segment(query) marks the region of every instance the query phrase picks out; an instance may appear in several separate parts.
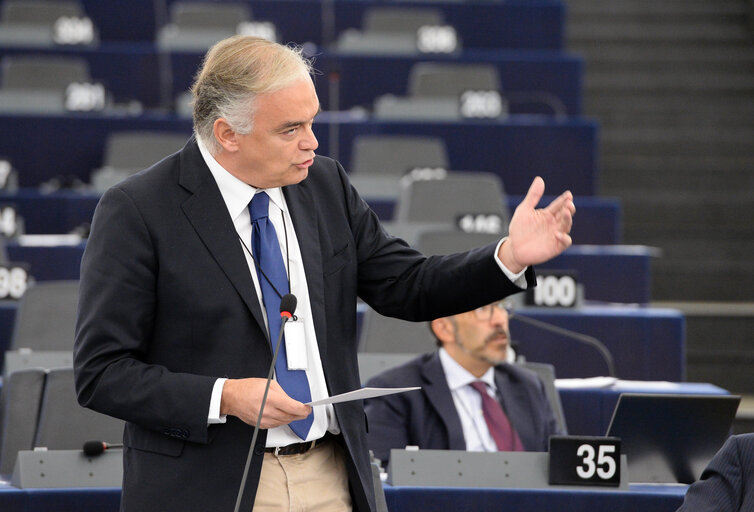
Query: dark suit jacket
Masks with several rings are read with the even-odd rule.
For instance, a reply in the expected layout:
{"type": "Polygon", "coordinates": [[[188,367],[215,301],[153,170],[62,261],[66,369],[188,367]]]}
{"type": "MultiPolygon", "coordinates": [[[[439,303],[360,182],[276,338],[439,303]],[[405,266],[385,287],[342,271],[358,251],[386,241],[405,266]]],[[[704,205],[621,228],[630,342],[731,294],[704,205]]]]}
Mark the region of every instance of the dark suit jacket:
{"type": "MultiPolygon", "coordinates": [[[[379,374],[368,381],[366,386],[383,387],[406,387],[421,386],[421,390],[385,396],[367,400],[365,405],[370,427],[368,438],[369,447],[383,463],[387,464],[391,448],[401,449],[408,445],[414,445],[422,449],[442,449],[465,450],[466,446],[461,425],[442,366],[438,352],[425,354],[402,365],[379,374]]],[[[495,368],[495,380],[504,410],[527,451],[547,451],[549,435],[562,434],[547,398],[543,383],[536,374],[527,369],[508,364],[501,364],[495,368]]]]}
{"type": "MultiPolygon", "coordinates": [[[[233,510],[254,428],[233,417],[226,424],[207,426],[208,405],[215,378],[266,377],[271,360],[271,351],[252,279],[227,208],[194,139],[184,149],[105,192],[98,205],[82,263],[80,301],[75,346],[76,387],[81,405],[126,420],[122,508],[129,511],[200,511],[233,510]]],[[[317,157],[306,181],[283,188],[303,257],[318,345],[331,395],[360,388],[356,355],[356,295],[383,314],[414,320],[424,320],[481,306],[518,290],[494,264],[492,245],[462,255],[426,258],[384,233],[376,217],[350,185],[342,166],[329,158],[317,157]]],[[[334,406],[342,431],[355,510],[374,510],[373,489],[366,440],[367,425],[362,405],[356,401],[334,406]]],[[[244,491],[242,510],[251,510],[261,466],[261,456],[255,457],[249,471],[249,482],[244,491]]],[[[267,434],[262,430],[254,453],[261,455],[267,434]]],[[[526,276],[532,284],[533,271],[526,276]]]]}
{"type": "Polygon", "coordinates": [[[677,512],[748,512],[754,510],[754,433],[731,436],[704,470],[699,480],[690,486],[685,497],[683,505],[679,508],[677,512]]]}

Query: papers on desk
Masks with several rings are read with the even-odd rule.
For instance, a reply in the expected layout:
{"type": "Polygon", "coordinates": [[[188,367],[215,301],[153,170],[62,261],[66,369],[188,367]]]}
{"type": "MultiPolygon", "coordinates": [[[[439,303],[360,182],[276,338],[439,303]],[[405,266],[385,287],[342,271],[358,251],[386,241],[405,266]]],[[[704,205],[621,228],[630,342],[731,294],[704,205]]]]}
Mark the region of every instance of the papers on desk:
{"type": "Polygon", "coordinates": [[[367,387],[320,400],[310,402],[305,405],[313,406],[331,404],[355,400],[370,398],[421,389],[420,387],[390,388],[377,388],[367,387]]]}
{"type": "Polygon", "coordinates": [[[589,378],[555,379],[556,389],[610,389],[618,391],[624,390],[636,393],[645,391],[650,392],[677,392],[683,387],[679,383],[664,381],[649,381],[621,380],[614,377],[593,377],[589,378]]]}
{"type": "Polygon", "coordinates": [[[75,246],[83,243],[83,238],[77,234],[25,234],[17,236],[19,245],[27,247],[44,247],[67,246],[75,246]]]}
{"type": "Polygon", "coordinates": [[[614,377],[592,377],[590,378],[581,378],[559,379],[555,379],[555,386],[559,389],[573,389],[596,388],[610,388],[619,380],[614,377]]]}

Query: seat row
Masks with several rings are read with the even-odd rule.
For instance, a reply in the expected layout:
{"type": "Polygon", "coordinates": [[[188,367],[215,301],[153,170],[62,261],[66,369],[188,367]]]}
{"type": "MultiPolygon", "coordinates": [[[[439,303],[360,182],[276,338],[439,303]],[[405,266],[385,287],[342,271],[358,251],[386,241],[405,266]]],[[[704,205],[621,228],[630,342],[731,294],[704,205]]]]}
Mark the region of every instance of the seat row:
{"type": "Polygon", "coordinates": [[[281,42],[310,42],[318,46],[330,45],[354,51],[375,51],[380,44],[401,52],[452,52],[464,48],[540,48],[561,49],[563,39],[564,10],[562,2],[555,0],[497,2],[472,0],[456,2],[434,1],[392,1],[388,2],[343,0],[265,0],[231,1],[139,0],[121,5],[110,5],[94,0],[4,0],[0,6],[0,44],[34,44],[38,46],[77,45],[95,46],[115,41],[154,42],[166,49],[193,48],[238,32],[276,38],[281,42]]]}

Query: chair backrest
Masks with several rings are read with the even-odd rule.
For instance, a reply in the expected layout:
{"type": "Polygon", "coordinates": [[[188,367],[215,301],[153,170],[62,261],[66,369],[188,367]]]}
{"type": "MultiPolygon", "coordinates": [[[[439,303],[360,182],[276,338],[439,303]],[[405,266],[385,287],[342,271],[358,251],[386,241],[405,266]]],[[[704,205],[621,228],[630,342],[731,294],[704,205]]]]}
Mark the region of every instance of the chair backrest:
{"type": "Polygon", "coordinates": [[[433,337],[426,322],[410,322],[381,315],[370,308],[365,308],[360,335],[359,352],[366,352],[419,354],[431,351],[436,347],[433,337]]]}
{"type": "Polygon", "coordinates": [[[353,174],[364,174],[368,173],[379,174],[403,175],[415,168],[434,168],[449,169],[449,162],[444,141],[438,137],[433,137],[406,135],[361,135],[354,139],[350,169],[353,174]]]}
{"type": "Polygon", "coordinates": [[[240,3],[206,2],[176,2],[171,5],[171,22],[176,26],[182,29],[220,28],[224,29],[235,30],[239,23],[250,20],[252,15],[247,5],[240,3]]]}
{"type": "Polygon", "coordinates": [[[2,7],[2,22],[7,23],[31,25],[51,25],[61,17],[80,17],[84,15],[83,9],[78,1],[48,0],[5,0],[2,7]]]}
{"type": "Polygon", "coordinates": [[[560,396],[555,384],[556,375],[554,366],[550,364],[524,361],[514,363],[536,373],[544,383],[546,394],[551,407],[554,413],[559,426],[563,433],[567,434],[568,430],[560,396]]]}
{"type": "Polygon", "coordinates": [[[498,234],[484,233],[468,233],[455,229],[438,230],[419,232],[418,239],[415,248],[426,255],[434,255],[449,254],[465,251],[499,241],[502,237],[507,235],[507,226],[505,226],[504,232],[498,234]]]}
{"type": "Polygon", "coordinates": [[[21,299],[17,310],[13,335],[10,349],[30,348],[34,350],[72,350],[75,331],[75,325],[77,313],[79,281],[46,281],[35,283],[28,288],[21,299]]]}
{"type": "Polygon", "coordinates": [[[31,368],[38,368],[47,369],[65,367],[73,368],[73,350],[36,350],[22,349],[20,350],[9,350],[5,352],[3,371],[3,380],[7,379],[9,375],[15,372],[31,368]]]}
{"type": "Polygon", "coordinates": [[[8,474],[12,473],[18,450],[29,450],[33,449],[39,411],[45,382],[46,370],[39,368],[31,368],[14,372],[4,379],[2,389],[0,393],[0,474],[8,474]]]}
{"type": "Polygon", "coordinates": [[[78,57],[47,57],[43,56],[23,57],[5,56],[2,63],[2,89],[41,90],[56,90],[62,93],[71,82],[92,82],[87,61],[78,57]]]}
{"type": "Polygon", "coordinates": [[[92,171],[90,181],[94,190],[100,193],[135,173],[150,166],[156,162],[181,149],[186,142],[188,135],[146,130],[145,131],[123,132],[117,132],[110,135],[106,143],[103,161],[103,166],[92,171]]]}
{"type": "Polygon", "coordinates": [[[362,29],[366,32],[415,34],[421,26],[432,26],[444,24],[444,19],[441,11],[433,8],[411,7],[372,7],[365,11],[362,23],[362,29]]]}
{"type": "Polygon", "coordinates": [[[497,175],[490,173],[464,172],[449,172],[445,179],[411,180],[404,181],[400,199],[396,207],[395,220],[406,222],[446,222],[457,225],[459,215],[472,214],[497,215],[501,221],[501,226],[507,226],[508,215],[505,205],[505,197],[502,182],[497,175]]]}
{"type": "Polygon", "coordinates": [[[366,385],[367,381],[371,378],[389,369],[396,367],[409,361],[417,356],[417,354],[407,353],[366,352],[358,352],[358,363],[360,379],[362,386],[366,385]]]}
{"type": "Polygon", "coordinates": [[[182,133],[176,133],[144,130],[142,131],[135,131],[115,132],[109,135],[106,142],[103,161],[103,166],[136,171],[147,168],[156,162],[181,149],[186,143],[189,135],[182,133]]]}
{"type": "Polygon", "coordinates": [[[108,442],[119,442],[123,437],[124,421],[104,415],[85,408],[78,404],[75,392],[73,369],[69,368],[51,369],[48,373],[39,411],[39,419],[34,446],[58,450],[70,450],[81,449],[84,443],[91,440],[100,440],[108,442]]]}
{"type": "Polygon", "coordinates": [[[420,62],[412,66],[409,76],[408,89],[408,95],[412,97],[451,97],[458,98],[463,92],[471,90],[490,91],[502,91],[497,69],[493,65],[481,64],[460,64],[429,62],[420,62]]]}

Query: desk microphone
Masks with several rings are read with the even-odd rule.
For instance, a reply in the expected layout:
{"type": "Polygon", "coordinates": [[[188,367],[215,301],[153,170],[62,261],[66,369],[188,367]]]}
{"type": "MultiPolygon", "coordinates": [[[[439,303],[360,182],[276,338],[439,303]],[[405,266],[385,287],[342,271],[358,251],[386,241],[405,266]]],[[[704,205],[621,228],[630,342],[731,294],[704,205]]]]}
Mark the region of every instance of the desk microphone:
{"type": "Polygon", "coordinates": [[[608,348],[599,340],[595,337],[550,324],[545,322],[521,315],[511,311],[509,314],[509,319],[515,318],[520,321],[569,338],[596,348],[601,355],[606,364],[608,371],[608,376],[615,377],[614,360],[608,348]]]}
{"type": "Polygon", "coordinates": [[[86,441],[83,445],[83,451],[86,456],[97,456],[105,452],[106,450],[114,448],[123,448],[123,444],[114,444],[108,443],[101,441],[92,440],[90,441],[86,441]]]}
{"type": "Polygon", "coordinates": [[[297,298],[292,294],[289,293],[281,297],[280,307],[281,325],[272,359],[258,416],[250,446],[241,483],[239,489],[236,503],[234,511],[238,512],[246,482],[251,461],[262,418],[263,412],[266,402],[270,385],[274,374],[275,365],[284,332],[284,328],[287,321],[292,317],[297,305],[297,298]]]}

